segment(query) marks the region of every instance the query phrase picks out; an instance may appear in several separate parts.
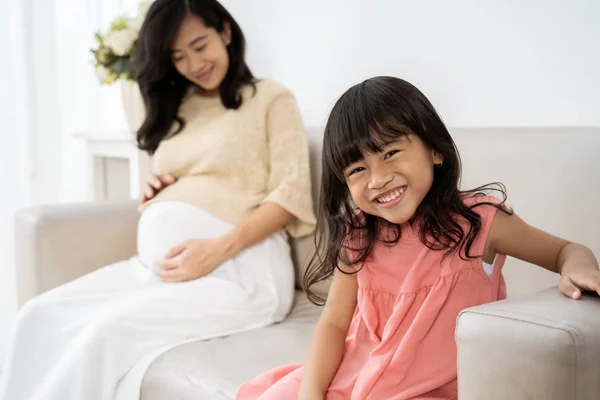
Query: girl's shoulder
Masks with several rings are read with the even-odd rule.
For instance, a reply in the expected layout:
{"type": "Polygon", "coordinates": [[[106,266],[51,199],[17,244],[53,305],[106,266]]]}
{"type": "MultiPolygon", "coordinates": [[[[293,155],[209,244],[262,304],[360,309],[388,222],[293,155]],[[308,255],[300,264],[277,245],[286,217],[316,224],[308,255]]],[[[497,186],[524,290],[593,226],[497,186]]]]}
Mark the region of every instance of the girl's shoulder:
{"type": "MultiPolygon", "coordinates": [[[[506,197],[503,192],[501,194],[504,198],[500,198],[486,193],[471,193],[463,194],[462,199],[463,203],[480,217],[485,232],[490,227],[498,210],[503,210],[511,213],[510,207],[506,203],[506,197]]],[[[467,220],[463,220],[464,224],[468,224],[467,220]]]]}
{"type": "MultiPolygon", "coordinates": [[[[479,215],[481,223],[477,237],[473,244],[473,251],[480,253],[483,253],[485,244],[495,217],[500,209],[512,214],[511,208],[506,203],[506,197],[502,191],[503,198],[483,193],[484,194],[468,194],[463,197],[463,203],[474,212],[479,215]]],[[[466,227],[469,223],[468,221],[463,219],[462,222],[466,227]]]]}
{"type": "Polygon", "coordinates": [[[463,203],[468,207],[474,209],[492,207],[490,208],[496,209],[499,207],[506,207],[505,199],[501,199],[495,196],[491,195],[482,192],[480,193],[466,193],[461,196],[463,203]]]}

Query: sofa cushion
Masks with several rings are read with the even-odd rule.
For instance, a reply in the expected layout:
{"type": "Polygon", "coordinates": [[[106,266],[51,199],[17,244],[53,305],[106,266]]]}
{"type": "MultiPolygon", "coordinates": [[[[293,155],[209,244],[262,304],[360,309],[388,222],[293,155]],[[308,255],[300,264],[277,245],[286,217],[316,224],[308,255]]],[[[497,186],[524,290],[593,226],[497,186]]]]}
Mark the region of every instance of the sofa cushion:
{"type": "MultiPolygon", "coordinates": [[[[296,286],[298,289],[305,290],[303,279],[306,270],[310,261],[314,254],[314,250],[315,246],[314,241],[314,235],[310,235],[302,238],[292,240],[291,243],[292,253],[295,267],[296,281],[296,286]]],[[[322,298],[326,298],[331,284],[331,279],[329,279],[312,286],[311,290],[316,294],[322,298]]]]}
{"type": "MultiPolygon", "coordinates": [[[[299,289],[304,289],[303,278],[307,267],[314,253],[315,248],[314,243],[315,238],[314,234],[300,238],[291,239],[292,254],[295,266],[296,286],[299,289]]],[[[322,129],[314,128],[308,130],[310,161],[310,165],[312,184],[312,193],[315,209],[317,209],[320,186],[321,170],[321,151],[322,129]]],[[[323,298],[325,298],[328,292],[330,286],[331,280],[327,280],[312,287],[313,292],[323,298]]]]}
{"type": "Polygon", "coordinates": [[[305,293],[297,291],[295,295],[295,304],[290,314],[284,322],[263,328],[226,337],[184,344],[165,353],[155,360],[145,375],[142,387],[142,400],[162,400],[166,399],[191,400],[209,400],[234,399],[240,384],[267,370],[286,364],[302,363],[306,359],[315,326],[323,308],[312,305],[307,299],[305,293]]]}

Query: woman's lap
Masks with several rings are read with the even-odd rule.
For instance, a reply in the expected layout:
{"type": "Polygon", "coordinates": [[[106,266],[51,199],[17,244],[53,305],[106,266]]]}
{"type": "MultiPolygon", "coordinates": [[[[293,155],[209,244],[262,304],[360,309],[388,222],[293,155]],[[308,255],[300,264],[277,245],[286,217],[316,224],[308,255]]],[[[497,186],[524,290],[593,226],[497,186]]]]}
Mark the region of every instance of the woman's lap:
{"type": "MultiPolygon", "coordinates": [[[[287,245],[277,234],[222,265],[208,276],[192,281],[177,283],[164,283],[137,257],[106,266],[45,293],[26,303],[18,315],[12,352],[9,356],[7,374],[25,378],[21,388],[13,388],[18,395],[30,391],[28,385],[50,379],[47,391],[43,386],[38,393],[51,394],[66,389],[59,375],[62,368],[65,376],[73,373],[73,366],[90,361],[93,354],[84,355],[85,351],[93,353],[98,347],[106,350],[97,356],[110,358],[112,377],[122,377],[139,359],[186,341],[207,339],[264,326],[277,321],[287,314],[293,294],[293,271],[284,271],[291,266],[287,245]],[[38,365],[34,369],[20,361],[25,354],[26,359],[35,359],[38,365]]],[[[153,244],[144,243],[146,249],[153,244]]]]}

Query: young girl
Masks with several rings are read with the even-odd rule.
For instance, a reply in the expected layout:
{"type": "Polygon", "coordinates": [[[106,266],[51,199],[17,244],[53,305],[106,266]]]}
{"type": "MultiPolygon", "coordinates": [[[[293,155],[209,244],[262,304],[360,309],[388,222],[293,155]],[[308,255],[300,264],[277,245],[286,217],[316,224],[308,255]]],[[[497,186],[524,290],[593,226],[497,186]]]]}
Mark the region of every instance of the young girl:
{"type": "Polygon", "coordinates": [[[317,231],[321,256],[315,257],[305,276],[307,287],[334,275],[324,311],[316,329],[310,354],[306,366],[292,365],[273,370],[243,385],[237,399],[364,400],[404,400],[409,399],[448,400],[457,398],[456,350],[453,335],[457,316],[462,309],[505,298],[505,285],[500,271],[508,254],[561,274],[560,291],[576,300],[584,289],[600,292],[600,274],[595,256],[586,247],[549,235],[526,224],[503,203],[506,198],[501,185],[496,190],[502,194],[503,201],[483,194],[490,186],[468,191],[459,190],[461,166],[459,156],[451,136],[427,98],[407,81],[389,77],[375,77],[353,87],[338,100],[329,118],[324,135],[322,188],[317,231]]]}

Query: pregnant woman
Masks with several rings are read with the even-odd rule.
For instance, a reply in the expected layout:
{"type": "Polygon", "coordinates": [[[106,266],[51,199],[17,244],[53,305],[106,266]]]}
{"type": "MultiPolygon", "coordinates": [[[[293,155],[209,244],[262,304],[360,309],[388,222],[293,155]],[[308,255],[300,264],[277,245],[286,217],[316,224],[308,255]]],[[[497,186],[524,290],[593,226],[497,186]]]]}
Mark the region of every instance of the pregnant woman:
{"type": "Polygon", "coordinates": [[[141,381],[148,366],[160,353],[185,342],[214,338],[261,327],[283,320],[292,306],[294,275],[287,235],[302,236],[313,232],[315,220],[312,204],[307,142],[304,127],[293,94],[275,81],[255,79],[244,61],[245,43],[241,29],[229,13],[215,0],[157,0],[152,4],[141,30],[134,56],[136,74],[148,114],[137,134],[140,148],[152,154],[158,173],[150,178],[147,191],[142,197],[137,256],[105,267],[32,299],[20,310],[0,386],[1,400],[139,400],[141,381]]]}

